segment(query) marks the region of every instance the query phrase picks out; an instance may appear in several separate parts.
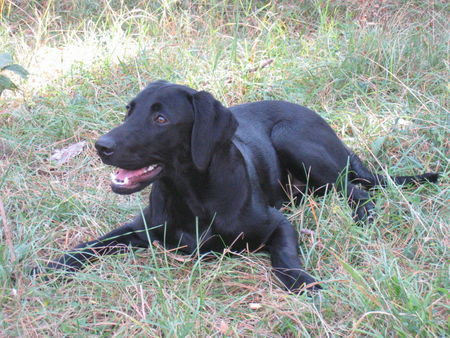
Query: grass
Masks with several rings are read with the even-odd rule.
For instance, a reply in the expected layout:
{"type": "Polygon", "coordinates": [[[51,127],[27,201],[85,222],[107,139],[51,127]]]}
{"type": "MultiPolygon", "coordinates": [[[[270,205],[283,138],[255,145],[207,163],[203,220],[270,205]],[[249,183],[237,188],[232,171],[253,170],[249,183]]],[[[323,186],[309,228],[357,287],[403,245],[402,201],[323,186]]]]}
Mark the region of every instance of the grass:
{"type": "Polygon", "coordinates": [[[0,106],[0,197],[5,209],[0,246],[0,331],[2,336],[289,336],[445,336],[448,332],[449,157],[448,4],[444,1],[281,1],[191,1],[93,0],[36,1],[1,0],[0,51],[9,53],[32,74],[16,93],[4,92],[0,106]],[[298,207],[287,205],[284,212],[298,229],[304,229],[299,246],[307,269],[323,282],[326,290],[312,297],[283,293],[271,274],[269,260],[264,254],[247,254],[232,258],[220,255],[216,261],[200,261],[165,252],[158,247],[114,257],[107,257],[73,277],[71,284],[33,280],[27,274],[29,267],[54,257],[78,243],[102,234],[131,218],[145,206],[148,191],[128,197],[113,195],[108,186],[109,169],[100,163],[92,146],[96,138],[122,120],[125,103],[149,81],[161,78],[209,91],[228,105],[260,99],[285,99],[310,107],[325,117],[345,143],[361,155],[373,170],[399,175],[436,170],[443,174],[439,184],[403,189],[392,185],[374,192],[378,212],[374,224],[354,226],[347,203],[333,191],[321,199],[309,197],[298,207]],[[48,160],[53,151],[82,140],[88,141],[88,147],[79,155],[60,167],[48,160]]]}

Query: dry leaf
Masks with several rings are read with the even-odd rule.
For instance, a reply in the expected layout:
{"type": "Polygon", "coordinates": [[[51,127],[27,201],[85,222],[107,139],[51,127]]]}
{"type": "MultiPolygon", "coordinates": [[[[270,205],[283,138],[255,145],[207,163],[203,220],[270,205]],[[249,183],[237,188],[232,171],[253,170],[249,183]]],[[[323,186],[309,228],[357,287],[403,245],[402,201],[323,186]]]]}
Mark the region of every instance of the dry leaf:
{"type": "Polygon", "coordinates": [[[300,233],[303,234],[307,235],[314,236],[315,232],[314,231],[309,229],[304,229],[304,228],[300,230],[300,233]]]}
{"type": "Polygon", "coordinates": [[[259,303],[249,303],[249,308],[253,310],[257,310],[261,308],[263,306],[259,303]]]}
{"type": "Polygon", "coordinates": [[[82,141],[77,143],[76,143],[62,149],[55,150],[55,152],[51,155],[50,160],[55,161],[57,165],[61,165],[67,162],[72,158],[80,154],[83,150],[86,145],[86,141],[82,141]]]}
{"type": "Polygon", "coordinates": [[[228,324],[223,320],[222,319],[219,325],[218,329],[221,334],[226,335],[227,332],[229,328],[228,324]]]}

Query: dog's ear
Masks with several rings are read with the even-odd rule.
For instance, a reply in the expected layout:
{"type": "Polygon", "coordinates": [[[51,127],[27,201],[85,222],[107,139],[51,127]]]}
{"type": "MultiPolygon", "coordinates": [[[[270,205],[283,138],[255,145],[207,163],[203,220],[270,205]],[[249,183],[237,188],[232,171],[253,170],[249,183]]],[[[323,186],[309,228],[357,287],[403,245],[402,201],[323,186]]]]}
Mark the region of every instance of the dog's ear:
{"type": "Polygon", "coordinates": [[[200,91],[192,95],[192,102],[194,110],[194,120],[191,138],[191,152],[193,161],[198,170],[204,171],[208,168],[214,152],[218,146],[230,141],[236,130],[238,123],[230,111],[226,108],[209,93],[204,91],[200,91]]]}

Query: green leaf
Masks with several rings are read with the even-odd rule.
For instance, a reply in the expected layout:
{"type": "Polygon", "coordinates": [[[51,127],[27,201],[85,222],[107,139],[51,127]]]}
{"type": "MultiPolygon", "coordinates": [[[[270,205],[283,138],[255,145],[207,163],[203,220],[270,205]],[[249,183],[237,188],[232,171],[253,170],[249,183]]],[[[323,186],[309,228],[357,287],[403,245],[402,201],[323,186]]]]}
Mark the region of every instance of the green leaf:
{"type": "Polygon", "coordinates": [[[0,55],[0,70],[4,68],[4,67],[13,63],[13,59],[11,55],[8,53],[3,53],[1,54],[0,55]]]}
{"type": "Polygon", "coordinates": [[[349,264],[342,260],[341,259],[341,263],[343,267],[351,276],[358,284],[362,285],[366,285],[365,281],[361,274],[349,264]]]}
{"type": "Polygon", "coordinates": [[[356,283],[363,286],[367,286],[367,284],[365,280],[359,271],[358,271],[349,264],[342,259],[335,253],[332,250],[331,252],[342,265],[345,270],[349,273],[356,283]]]}
{"type": "Polygon", "coordinates": [[[17,86],[7,77],[3,75],[0,75],[0,90],[3,91],[4,89],[8,89],[12,90],[17,89],[17,86]]]}
{"type": "Polygon", "coordinates": [[[382,148],[387,138],[387,136],[380,136],[373,142],[371,147],[372,149],[372,151],[375,156],[378,155],[378,154],[382,148]]]}
{"type": "Polygon", "coordinates": [[[17,64],[12,64],[7,66],[6,66],[2,69],[4,70],[8,70],[13,72],[19,75],[23,78],[26,79],[29,74],[29,72],[21,66],[17,64]]]}

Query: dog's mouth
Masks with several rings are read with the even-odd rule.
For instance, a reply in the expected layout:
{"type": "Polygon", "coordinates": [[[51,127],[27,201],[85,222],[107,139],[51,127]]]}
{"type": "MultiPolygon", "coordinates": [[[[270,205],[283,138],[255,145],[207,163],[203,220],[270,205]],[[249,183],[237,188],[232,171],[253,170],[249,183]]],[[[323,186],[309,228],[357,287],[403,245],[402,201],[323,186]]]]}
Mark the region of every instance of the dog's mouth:
{"type": "Polygon", "coordinates": [[[163,168],[158,164],[154,164],[149,166],[135,170],[130,170],[119,168],[116,173],[111,173],[111,187],[114,192],[120,194],[130,194],[141,190],[153,182],[156,177],[160,174],[163,168]]]}

